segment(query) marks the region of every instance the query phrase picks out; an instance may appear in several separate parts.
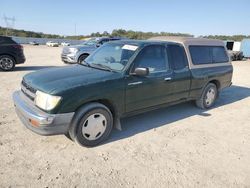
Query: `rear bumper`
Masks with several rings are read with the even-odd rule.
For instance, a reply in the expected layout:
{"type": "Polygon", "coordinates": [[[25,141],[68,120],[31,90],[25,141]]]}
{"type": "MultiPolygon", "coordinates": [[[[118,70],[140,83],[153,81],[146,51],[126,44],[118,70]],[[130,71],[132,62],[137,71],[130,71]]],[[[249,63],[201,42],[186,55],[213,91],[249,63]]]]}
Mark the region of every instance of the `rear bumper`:
{"type": "Polygon", "coordinates": [[[16,61],[16,64],[23,64],[26,60],[25,56],[23,52],[24,51],[18,51],[14,54],[13,54],[16,61]]]}
{"type": "Polygon", "coordinates": [[[15,107],[16,112],[19,118],[26,127],[32,131],[40,135],[50,135],[65,134],[67,133],[72,119],[74,115],[74,112],[70,113],[58,114],[49,114],[41,110],[34,105],[32,101],[25,96],[21,91],[17,91],[13,93],[13,99],[15,107]]]}
{"type": "Polygon", "coordinates": [[[16,60],[16,64],[23,64],[26,60],[24,56],[19,56],[21,57],[17,57],[16,60]]]}

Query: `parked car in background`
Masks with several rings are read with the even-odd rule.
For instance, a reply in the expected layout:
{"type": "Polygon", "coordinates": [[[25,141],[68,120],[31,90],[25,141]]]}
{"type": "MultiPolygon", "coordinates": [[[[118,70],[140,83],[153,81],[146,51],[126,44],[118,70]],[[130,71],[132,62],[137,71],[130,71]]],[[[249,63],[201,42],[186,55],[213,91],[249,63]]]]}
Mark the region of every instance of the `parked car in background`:
{"type": "Polygon", "coordinates": [[[195,101],[197,106],[203,109],[207,109],[213,106],[222,89],[231,85],[233,69],[225,47],[223,41],[194,38],[171,38],[160,37],[145,41],[125,40],[108,43],[99,48],[81,63],[73,66],[68,66],[48,69],[30,73],[24,76],[21,85],[21,91],[16,91],[13,95],[16,112],[25,126],[36,133],[43,135],[68,134],[71,139],[84,146],[94,146],[108,138],[114,126],[120,129],[120,118],[179,103],[189,101],[195,101]]]}
{"type": "Polygon", "coordinates": [[[25,62],[25,58],[23,50],[23,46],[17,43],[10,37],[0,36],[0,69],[4,71],[10,71],[14,69],[16,64],[21,64],[25,62]]]}
{"type": "Polygon", "coordinates": [[[58,47],[59,45],[59,43],[51,41],[48,41],[46,44],[47,46],[52,47],[58,47]]]}
{"type": "Polygon", "coordinates": [[[99,37],[97,38],[92,38],[88,40],[82,44],[78,45],[74,45],[69,47],[64,47],[62,51],[61,58],[64,63],[80,63],[94,51],[99,47],[105,43],[107,42],[124,39],[125,38],[117,37],[99,37]]]}
{"type": "Polygon", "coordinates": [[[33,41],[28,43],[31,45],[38,45],[40,44],[35,41],[33,41]]]}
{"type": "Polygon", "coordinates": [[[70,43],[68,42],[62,42],[61,45],[64,46],[70,46],[70,43]]]}

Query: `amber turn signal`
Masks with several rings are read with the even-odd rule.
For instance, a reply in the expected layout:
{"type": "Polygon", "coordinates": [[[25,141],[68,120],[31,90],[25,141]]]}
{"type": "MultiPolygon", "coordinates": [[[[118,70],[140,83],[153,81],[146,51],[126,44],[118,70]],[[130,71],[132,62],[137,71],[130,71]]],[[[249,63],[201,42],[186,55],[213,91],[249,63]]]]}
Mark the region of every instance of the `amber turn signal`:
{"type": "Polygon", "coordinates": [[[31,119],[29,119],[29,121],[33,126],[38,127],[39,126],[39,122],[31,119]]]}

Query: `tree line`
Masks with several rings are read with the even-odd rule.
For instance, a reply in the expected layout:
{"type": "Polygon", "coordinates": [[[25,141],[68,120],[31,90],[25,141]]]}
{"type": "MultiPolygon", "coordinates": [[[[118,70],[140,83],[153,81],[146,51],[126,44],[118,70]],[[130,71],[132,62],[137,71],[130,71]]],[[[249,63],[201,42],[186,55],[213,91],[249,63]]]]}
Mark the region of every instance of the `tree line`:
{"type": "Polygon", "coordinates": [[[230,36],[224,35],[210,35],[206,36],[202,36],[200,37],[212,39],[217,39],[227,41],[241,41],[245,38],[250,38],[250,35],[234,35],[230,36]]]}
{"type": "MultiPolygon", "coordinates": [[[[0,35],[16,36],[20,37],[24,37],[45,38],[58,38],[73,39],[78,40],[87,38],[91,37],[112,36],[123,37],[133,39],[146,39],[157,36],[178,36],[189,37],[193,37],[193,35],[186,33],[179,33],[159,32],[146,32],[129,30],[119,29],[115,29],[111,32],[110,33],[106,31],[102,32],[103,33],[97,32],[92,33],[89,35],[85,35],[69,36],[65,36],[53,34],[47,34],[40,32],[28,31],[24,30],[12,29],[7,29],[3,27],[0,27],[0,35]]],[[[250,35],[234,35],[230,36],[224,35],[209,35],[205,36],[199,36],[201,37],[213,39],[227,40],[240,41],[245,38],[250,38],[250,35]]]]}
{"type": "Polygon", "coordinates": [[[62,36],[53,34],[45,34],[41,32],[28,31],[24,30],[12,29],[1,27],[0,28],[0,35],[5,36],[5,35],[9,36],[26,37],[43,38],[62,38],[62,36]]]}
{"type": "Polygon", "coordinates": [[[146,39],[157,36],[180,36],[189,37],[193,37],[193,35],[185,33],[178,33],[160,32],[146,32],[129,30],[119,29],[114,29],[113,31],[109,33],[110,32],[105,31],[101,33],[100,32],[96,32],[92,33],[89,35],[70,36],[68,36],[65,38],[72,39],[81,39],[93,37],[99,37],[103,36],[114,37],[122,37],[132,39],[146,39]]]}

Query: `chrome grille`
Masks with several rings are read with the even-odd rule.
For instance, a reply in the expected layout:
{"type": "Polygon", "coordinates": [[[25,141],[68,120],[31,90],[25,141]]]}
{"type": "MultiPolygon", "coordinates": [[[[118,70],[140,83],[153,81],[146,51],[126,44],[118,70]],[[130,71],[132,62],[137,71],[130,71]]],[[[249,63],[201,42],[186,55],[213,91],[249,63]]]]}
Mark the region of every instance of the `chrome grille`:
{"type": "Polygon", "coordinates": [[[21,89],[24,94],[32,100],[34,100],[34,99],[36,95],[35,96],[36,90],[37,89],[35,89],[29,85],[23,80],[21,84],[21,89]]]}

